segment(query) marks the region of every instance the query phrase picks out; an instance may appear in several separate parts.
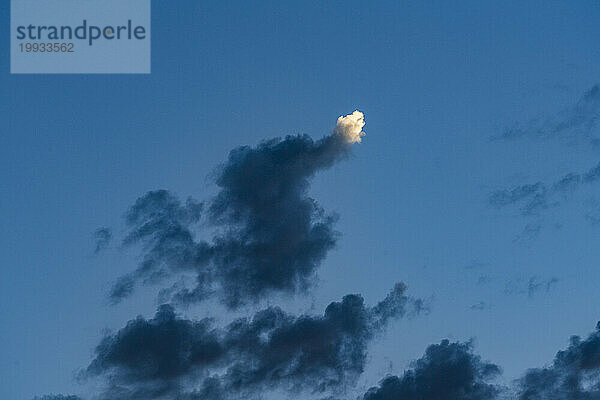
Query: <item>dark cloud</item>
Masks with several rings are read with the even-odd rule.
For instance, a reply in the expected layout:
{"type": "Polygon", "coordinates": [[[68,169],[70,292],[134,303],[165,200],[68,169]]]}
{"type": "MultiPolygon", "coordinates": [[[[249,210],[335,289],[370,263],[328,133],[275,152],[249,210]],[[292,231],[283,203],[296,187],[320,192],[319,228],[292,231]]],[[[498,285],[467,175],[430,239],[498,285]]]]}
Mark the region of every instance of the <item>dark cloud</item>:
{"type": "Polygon", "coordinates": [[[482,361],[480,357],[472,353],[472,343],[450,343],[447,339],[438,344],[429,346],[422,358],[414,362],[411,369],[407,371],[401,376],[390,376],[382,380],[377,387],[370,388],[362,400],[492,400],[498,397],[501,388],[489,382],[500,374],[501,370],[497,365],[482,361]]]}
{"type": "Polygon", "coordinates": [[[95,255],[102,251],[106,249],[110,243],[112,239],[112,232],[109,228],[103,227],[104,228],[99,228],[94,232],[93,236],[95,243],[95,255]]]}
{"type": "Polygon", "coordinates": [[[552,364],[548,367],[529,370],[519,382],[518,399],[523,400],[595,400],[600,398],[600,322],[595,332],[583,340],[578,336],[573,336],[567,349],[558,352],[552,364]]]}
{"type": "Polygon", "coordinates": [[[573,105],[563,110],[552,117],[518,124],[506,129],[495,139],[510,140],[526,137],[542,139],[558,138],[572,142],[580,141],[597,146],[600,142],[595,133],[600,115],[600,87],[597,84],[590,89],[573,105]]]}
{"type": "Polygon", "coordinates": [[[471,343],[451,343],[446,339],[438,345],[432,345],[428,347],[424,356],[412,364],[411,368],[401,376],[390,376],[383,379],[378,386],[369,389],[362,399],[367,400],[488,400],[501,399],[536,400],[600,400],[600,321],[595,331],[585,339],[575,336],[571,337],[569,346],[564,350],[559,351],[550,365],[542,368],[529,369],[512,387],[505,387],[494,384],[493,379],[499,376],[501,370],[497,365],[484,361],[473,353],[471,343]]]}
{"type": "Polygon", "coordinates": [[[360,295],[346,295],[341,302],[332,302],[321,316],[293,316],[274,306],[258,312],[251,318],[237,319],[224,328],[217,328],[211,319],[196,321],[179,318],[171,305],[164,305],[159,308],[154,318],[148,320],[141,317],[131,321],[117,333],[105,337],[95,350],[95,357],[84,374],[88,377],[104,377],[108,382],[108,389],[104,394],[104,399],[195,399],[223,399],[239,396],[246,398],[271,390],[308,391],[322,394],[337,392],[353,384],[365,367],[367,345],[392,319],[399,318],[409,312],[420,312],[423,302],[407,297],[404,284],[397,284],[384,300],[372,307],[366,307],[360,295]]]}
{"type": "Polygon", "coordinates": [[[231,151],[228,159],[216,172],[214,180],[220,191],[205,206],[191,199],[184,204],[167,191],[149,192],[138,200],[127,213],[126,220],[129,231],[124,243],[128,245],[140,243],[144,250],[143,259],[136,271],[121,278],[110,295],[115,302],[130,294],[136,282],[155,282],[165,277],[184,272],[195,274],[194,287],[183,288],[175,287],[162,292],[180,303],[196,302],[214,294],[231,308],[259,300],[272,293],[290,293],[303,292],[312,285],[316,271],[328,252],[335,246],[338,235],[333,227],[337,216],[324,212],[317,202],[308,196],[310,180],[317,172],[328,168],[348,155],[350,143],[340,132],[316,141],[305,135],[289,136],[266,141],[255,147],[243,146],[231,151]],[[198,228],[209,228],[214,235],[211,240],[197,240],[198,228]],[[199,227],[201,212],[205,213],[204,223],[199,227]]]}

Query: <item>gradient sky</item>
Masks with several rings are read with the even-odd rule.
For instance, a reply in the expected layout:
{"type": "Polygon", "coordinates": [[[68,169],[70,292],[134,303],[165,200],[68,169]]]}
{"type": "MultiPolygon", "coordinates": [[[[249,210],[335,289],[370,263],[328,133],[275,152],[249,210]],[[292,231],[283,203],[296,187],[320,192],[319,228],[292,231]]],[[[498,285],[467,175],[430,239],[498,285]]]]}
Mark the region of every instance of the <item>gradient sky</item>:
{"type": "MultiPolygon", "coordinates": [[[[27,400],[44,393],[87,393],[74,379],[76,372],[90,362],[93,349],[106,329],[115,330],[137,315],[152,316],[157,305],[152,287],[114,307],[105,298],[114,279],[135,267],[137,253],[122,250],[114,242],[106,252],[95,256],[92,234],[100,226],[111,226],[118,236],[123,230],[122,215],[137,197],[149,190],[168,189],[184,197],[205,198],[216,191],[207,178],[233,147],[291,133],[306,133],[317,139],[330,132],[338,116],[360,109],[366,115],[366,136],[350,158],[317,175],[310,192],[326,210],[338,212],[341,239],[319,270],[319,284],[308,298],[280,299],[286,310],[321,312],[324,306],[347,293],[360,293],[372,305],[398,281],[406,281],[411,295],[429,299],[431,313],[395,323],[370,349],[368,368],[356,389],[359,394],[389,372],[399,373],[432,342],[475,339],[476,352],[504,368],[503,381],[510,382],[530,367],[545,365],[573,334],[589,334],[598,322],[600,230],[589,217],[597,210],[600,188],[593,185],[563,196],[538,216],[523,216],[515,207],[495,208],[488,201],[491,192],[527,183],[555,181],[568,172],[588,170],[598,163],[599,148],[579,139],[523,137],[512,140],[492,140],[517,123],[527,127],[566,114],[600,79],[600,3],[590,1],[422,2],[232,2],[183,0],[152,2],[152,75],[9,75],[9,2],[1,2],[0,81],[0,264],[0,399],[27,400]]],[[[183,313],[190,318],[211,315],[219,305],[195,305],[183,313]]]]}

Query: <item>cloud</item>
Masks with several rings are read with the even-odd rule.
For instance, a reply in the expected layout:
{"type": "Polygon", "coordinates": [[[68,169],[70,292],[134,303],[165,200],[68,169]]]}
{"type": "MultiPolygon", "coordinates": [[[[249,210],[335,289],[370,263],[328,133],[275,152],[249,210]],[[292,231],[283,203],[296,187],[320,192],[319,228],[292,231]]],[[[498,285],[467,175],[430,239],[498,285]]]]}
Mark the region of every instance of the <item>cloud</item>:
{"type": "Polygon", "coordinates": [[[568,348],[558,352],[552,364],[547,367],[529,370],[518,382],[518,400],[568,400],[581,399],[590,400],[600,398],[600,322],[593,333],[583,340],[578,336],[571,337],[568,348]]]}
{"type": "Polygon", "coordinates": [[[471,306],[470,305],[470,309],[474,311],[482,311],[490,309],[491,307],[488,303],[481,301],[471,306]]]}
{"type": "Polygon", "coordinates": [[[543,281],[540,277],[534,276],[529,279],[527,287],[527,293],[529,298],[533,298],[536,292],[544,288],[546,292],[549,292],[553,286],[559,282],[558,278],[554,277],[543,281]]]}
{"type": "Polygon", "coordinates": [[[356,110],[351,114],[344,116],[340,116],[337,121],[336,125],[334,129],[334,134],[338,134],[344,137],[347,142],[352,143],[361,142],[363,137],[366,133],[361,130],[365,126],[364,115],[361,111],[356,110]]]}
{"type": "Polygon", "coordinates": [[[82,400],[79,396],[71,395],[63,395],[60,394],[56,395],[51,395],[37,396],[32,400],[82,400]]]}
{"type": "Polygon", "coordinates": [[[111,304],[117,304],[122,299],[131,295],[134,291],[135,280],[131,274],[129,274],[118,278],[111,288],[110,292],[109,297],[111,304]]]}
{"type": "Polygon", "coordinates": [[[94,253],[97,254],[106,249],[110,243],[112,238],[112,232],[109,228],[103,227],[98,229],[94,232],[93,236],[95,243],[95,249],[94,253]]]}
{"type": "Polygon", "coordinates": [[[116,333],[106,336],[96,348],[95,357],[86,370],[84,377],[101,377],[106,379],[108,387],[102,398],[107,399],[217,399],[258,397],[265,391],[284,389],[292,392],[305,391],[322,394],[342,392],[347,386],[352,385],[365,368],[367,344],[379,333],[383,331],[391,319],[397,319],[409,312],[420,312],[423,303],[406,296],[406,285],[398,283],[386,298],[373,307],[366,307],[361,295],[346,295],[341,302],[332,302],[321,316],[304,315],[293,316],[276,307],[270,307],[258,312],[251,318],[239,318],[223,328],[215,327],[212,319],[194,321],[178,317],[171,305],[161,305],[153,319],[136,318],[116,333]]]}
{"type": "MultiPolygon", "coordinates": [[[[359,295],[348,295],[340,302],[331,303],[322,316],[292,316],[275,307],[258,312],[251,318],[238,319],[223,329],[215,328],[212,320],[191,321],[177,317],[171,306],[161,306],[153,319],[147,320],[139,317],[115,334],[107,336],[96,350],[96,357],[85,372],[89,376],[100,376],[107,380],[108,388],[99,398],[103,400],[179,399],[200,400],[262,398],[269,390],[284,389],[295,395],[303,391],[333,399],[344,393],[345,388],[353,384],[364,368],[368,342],[384,328],[376,322],[382,318],[383,301],[374,307],[365,307],[359,295]]],[[[493,383],[502,371],[498,365],[483,360],[473,352],[472,341],[463,343],[444,340],[427,348],[423,357],[413,362],[401,376],[387,376],[363,395],[361,400],[492,400],[501,398],[523,400],[594,400],[600,398],[600,321],[595,331],[586,338],[572,335],[568,348],[558,351],[552,363],[545,367],[530,369],[509,388],[493,383]]],[[[387,298],[402,298],[396,318],[406,314],[410,308],[419,309],[418,303],[404,295],[405,287],[399,283],[387,298]]],[[[33,400],[82,400],[76,396],[57,395],[37,398],[33,400]]]]}
{"type": "Polygon", "coordinates": [[[191,273],[195,275],[195,282],[192,288],[175,286],[161,292],[179,303],[193,303],[215,294],[230,308],[257,301],[273,293],[302,293],[312,286],[317,269],[328,253],[335,245],[339,234],[333,229],[337,217],[324,211],[315,200],[308,196],[310,181],[317,172],[327,169],[348,155],[352,144],[361,141],[364,118],[363,113],[356,112],[339,118],[332,134],[316,141],[305,135],[288,136],[263,142],[256,147],[242,146],[231,151],[226,162],[217,169],[214,180],[219,190],[215,197],[203,204],[190,199],[185,204],[165,190],[150,192],[138,199],[125,217],[129,231],[124,243],[128,245],[140,243],[144,250],[143,259],[136,271],[120,278],[111,293],[111,299],[115,302],[131,294],[136,283],[153,283],[180,273],[191,273]],[[214,235],[211,240],[197,240],[197,232],[202,229],[210,229],[214,235]],[[199,224],[201,213],[205,223],[199,224]]]}
{"type": "Polygon", "coordinates": [[[514,243],[526,243],[531,241],[537,238],[540,234],[542,229],[542,225],[538,222],[534,222],[526,224],[522,231],[518,235],[517,234],[513,240],[514,243]]]}
{"type": "Polygon", "coordinates": [[[517,206],[522,216],[536,216],[541,214],[545,210],[552,206],[558,206],[565,199],[565,195],[569,194],[583,187],[596,183],[600,178],[600,163],[585,171],[580,173],[574,172],[567,173],[553,182],[547,184],[543,182],[537,182],[533,184],[528,184],[518,185],[508,189],[497,190],[491,193],[488,198],[489,204],[497,208],[502,208],[512,206],[517,206]]]}
{"type": "Polygon", "coordinates": [[[158,190],[149,192],[137,199],[135,203],[127,212],[125,219],[128,228],[128,232],[123,241],[124,246],[129,246],[139,243],[143,244],[143,258],[137,270],[132,273],[120,277],[111,289],[110,298],[114,303],[133,293],[136,282],[140,280],[145,283],[151,283],[159,281],[173,272],[188,270],[192,270],[209,256],[202,253],[207,246],[195,241],[193,227],[199,222],[204,205],[190,198],[184,204],[175,196],[165,190],[158,190]]]}
{"type": "Polygon", "coordinates": [[[507,294],[527,294],[528,298],[532,298],[541,290],[548,294],[559,281],[559,279],[555,277],[548,278],[544,278],[534,275],[525,280],[521,279],[516,279],[508,281],[506,284],[504,292],[507,294]]]}
{"type": "MultiPolygon", "coordinates": [[[[519,138],[554,139],[560,139],[570,144],[582,142],[597,148],[600,144],[600,138],[596,135],[600,114],[600,85],[595,85],[586,92],[571,106],[566,108],[552,117],[519,124],[507,129],[495,139],[513,140],[519,138]]],[[[588,171],[567,173],[557,179],[547,182],[540,181],[533,183],[527,183],[494,191],[488,197],[489,204],[497,208],[515,207],[522,216],[531,217],[540,216],[552,208],[557,207],[565,202],[570,194],[594,183],[600,179],[600,162],[588,171]]],[[[533,238],[539,233],[539,229],[527,230],[517,238],[517,241],[533,238]]],[[[585,214],[586,219],[593,224],[597,223],[598,219],[594,211],[585,214]]]]}
{"type": "Polygon", "coordinates": [[[592,226],[596,226],[600,225],[600,202],[596,199],[591,199],[586,202],[588,209],[585,214],[585,218],[592,226]]]}
{"type": "Polygon", "coordinates": [[[527,123],[518,123],[511,127],[504,130],[496,139],[511,140],[527,137],[541,139],[545,139],[558,138],[570,141],[583,141],[596,146],[600,143],[599,139],[593,134],[598,125],[600,114],[600,86],[595,85],[582,95],[575,104],[566,108],[552,117],[530,121],[527,123]]]}
{"type": "Polygon", "coordinates": [[[527,400],[596,400],[600,398],[600,321],[594,332],[584,339],[578,336],[571,336],[569,347],[558,352],[551,364],[545,367],[530,369],[510,387],[495,385],[492,381],[500,375],[501,369],[495,364],[483,361],[480,356],[473,353],[471,342],[463,343],[444,340],[439,344],[430,345],[422,358],[412,363],[411,368],[404,372],[402,376],[387,376],[377,386],[369,389],[361,400],[485,400],[504,399],[527,400]]]}
{"type": "Polygon", "coordinates": [[[501,388],[489,382],[500,374],[501,370],[497,365],[482,361],[480,357],[472,353],[472,343],[451,343],[447,340],[443,340],[440,344],[430,345],[422,358],[414,362],[411,369],[404,372],[402,376],[389,376],[382,380],[377,387],[370,388],[364,396],[362,400],[492,400],[498,397],[501,388]]]}
{"type": "Polygon", "coordinates": [[[541,182],[536,182],[538,183],[520,185],[507,189],[497,190],[491,193],[489,197],[489,203],[493,206],[500,208],[516,204],[521,204],[520,210],[522,215],[534,215],[540,212],[539,211],[548,207],[548,193],[546,186],[541,182]]]}

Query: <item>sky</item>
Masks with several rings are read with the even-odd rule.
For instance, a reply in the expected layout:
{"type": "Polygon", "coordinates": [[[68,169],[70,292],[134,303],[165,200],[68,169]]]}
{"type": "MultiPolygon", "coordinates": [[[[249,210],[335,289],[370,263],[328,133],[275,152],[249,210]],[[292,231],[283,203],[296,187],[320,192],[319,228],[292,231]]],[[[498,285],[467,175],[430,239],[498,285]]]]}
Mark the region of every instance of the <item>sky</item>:
{"type": "MultiPolygon", "coordinates": [[[[313,393],[302,386],[313,376],[298,374],[281,384],[272,380],[267,396],[286,399],[295,383],[301,388],[296,398],[386,399],[384,390],[402,392],[406,369],[417,375],[449,351],[469,355],[479,398],[496,397],[495,385],[510,387],[533,367],[564,378],[566,367],[554,355],[563,348],[578,354],[577,334],[583,343],[595,343],[600,255],[600,191],[594,168],[598,165],[599,67],[600,4],[591,1],[421,2],[230,2],[182,0],[152,3],[152,73],[148,75],[10,75],[9,40],[0,40],[0,219],[1,272],[0,286],[0,398],[22,400],[59,392],[89,398],[117,396],[104,388],[112,383],[139,388],[129,375],[110,378],[108,373],[125,369],[115,347],[126,324],[140,315],[151,326],[176,317],[183,321],[213,317],[218,341],[233,329],[232,320],[279,307],[280,329],[297,329],[304,315],[323,329],[337,325],[330,311],[353,303],[364,315],[360,341],[352,342],[364,357],[340,378],[344,393],[331,389],[313,393]],[[168,280],[177,281],[181,270],[192,274],[183,280],[194,287],[195,270],[180,259],[166,259],[151,252],[155,237],[144,234],[132,212],[137,209],[144,218],[167,204],[174,212],[167,217],[186,233],[194,225],[214,274],[208,278],[217,293],[181,305],[164,294],[170,286],[138,273],[132,296],[113,296],[116,282],[132,274],[148,256],[167,266],[168,280]],[[324,230],[300,231],[299,235],[320,234],[310,260],[298,261],[300,275],[249,289],[221,271],[228,269],[226,245],[266,234],[277,248],[290,230],[276,231],[274,221],[304,221],[300,211],[310,212],[324,230]],[[278,152],[277,142],[263,142],[276,137],[303,157],[302,169],[273,168],[254,175],[230,150],[257,157],[278,152]],[[260,211],[247,199],[269,190],[268,183],[290,188],[280,202],[268,197],[274,218],[266,228],[251,217],[260,211]],[[365,135],[360,143],[339,142],[335,121],[356,110],[364,113],[365,135]],[[202,205],[203,222],[196,219],[190,196],[202,205]],[[394,312],[386,311],[388,293],[396,302],[394,312]],[[369,391],[388,375],[397,377],[369,391]],[[408,288],[394,291],[395,282],[403,282],[408,288]]],[[[214,373],[237,357],[250,364],[266,361],[239,344],[214,370],[192,370],[191,374],[214,373]]],[[[9,3],[0,4],[0,28],[8,39],[9,3]]],[[[250,256],[236,254],[244,265],[253,265],[250,256]]]]}

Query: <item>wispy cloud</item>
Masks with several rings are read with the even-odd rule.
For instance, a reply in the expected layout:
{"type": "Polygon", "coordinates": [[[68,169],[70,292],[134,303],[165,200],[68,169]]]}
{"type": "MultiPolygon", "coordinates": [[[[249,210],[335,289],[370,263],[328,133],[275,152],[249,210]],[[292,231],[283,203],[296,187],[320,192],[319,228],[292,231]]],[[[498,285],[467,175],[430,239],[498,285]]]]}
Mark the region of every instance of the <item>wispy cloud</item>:
{"type": "Polygon", "coordinates": [[[109,228],[103,227],[98,229],[93,233],[93,238],[95,242],[95,248],[94,253],[97,254],[106,249],[107,249],[112,239],[112,232],[109,228]]]}
{"type": "Polygon", "coordinates": [[[508,281],[505,286],[505,294],[526,294],[531,300],[538,292],[542,291],[548,294],[552,289],[560,280],[556,277],[545,278],[535,275],[525,279],[516,279],[508,281]]]}
{"type": "Polygon", "coordinates": [[[489,310],[491,307],[487,302],[481,301],[469,307],[471,310],[478,311],[489,310]]]}
{"type": "Polygon", "coordinates": [[[563,203],[568,197],[568,195],[585,187],[590,187],[595,184],[600,180],[600,163],[587,170],[582,172],[570,172],[549,183],[539,181],[535,183],[519,185],[494,191],[489,195],[488,200],[490,205],[499,209],[509,207],[513,207],[517,208],[520,214],[527,217],[538,216],[551,207],[556,207],[563,203]]]}
{"type": "Polygon", "coordinates": [[[595,146],[599,145],[600,141],[596,134],[596,130],[600,116],[600,86],[595,85],[583,94],[573,105],[569,106],[558,112],[554,116],[532,120],[525,123],[517,123],[510,127],[505,129],[502,133],[494,138],[501,140],[514,140],[520,138],[549,139],[555,138],[564,140],[570,143],[575,142],[581,142],[595,146]]]}
{"type": "Polygon", "coordinates": [[[516,204],[521,204],[520,210],[523,215],[532,215],[548,207],[547,200],[547,188],[541,181],[533,184],[526,184],[513,187],[509,189],[505,189],[494,191],[489,197],[489,203],[493,206],[500,208],[516,204]]]}
{"type": "Polygon", "coordinates": [[[516,235],[513,239],[513,243],[527,243],[532,241],[537,238],[540,234],[542,229],[542,224],[539,222],[533,222],[531,223],[527,223],[524,227],[521,232],[516,235]]]}

